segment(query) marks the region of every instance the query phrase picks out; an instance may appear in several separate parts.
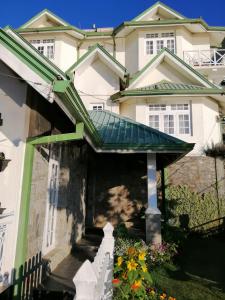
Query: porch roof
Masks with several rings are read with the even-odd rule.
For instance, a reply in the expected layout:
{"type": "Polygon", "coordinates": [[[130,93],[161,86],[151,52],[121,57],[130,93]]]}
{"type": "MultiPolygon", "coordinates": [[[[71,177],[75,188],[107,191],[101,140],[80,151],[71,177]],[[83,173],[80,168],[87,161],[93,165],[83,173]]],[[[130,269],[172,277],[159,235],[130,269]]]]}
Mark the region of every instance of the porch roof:
{"type": "Polygon", "coordinates": [[[139,88],[133,89],[129,89],[122,91],[116,93],[111,96],[111,99],[116,101],[120,98],[128,96],[137,96],[166,95],[174,95],[179,94],[177,95],[196,94],[200,95],[204,94],[209,95],[222,94],[223,90],[221,88],[217,88],[216,85],[214,88],[201,86],[190,84],[176,83],[163,80],[157,83],[147,86],[139,88]]]}
{"type": "Polygon", "coordinates": [[[165,152],[180,153],[192,151],[194,144],[187,143],[183,141],[171,136],[152,128],[134,121],[130,119],[116,114],[108,111],[89,111],[89,115],[99,134],[102,140],[101,150],[128,150],[148,152],[165,152]]]}

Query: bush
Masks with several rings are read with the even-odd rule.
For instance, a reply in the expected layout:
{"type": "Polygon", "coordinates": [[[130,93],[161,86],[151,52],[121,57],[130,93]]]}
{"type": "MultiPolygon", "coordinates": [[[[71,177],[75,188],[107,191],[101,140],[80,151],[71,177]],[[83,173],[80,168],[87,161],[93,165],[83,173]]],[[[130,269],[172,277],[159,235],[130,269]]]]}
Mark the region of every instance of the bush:
{"type": "Polygon", "coordinates": [[[169,243],[163,242],[162,244],[158,245],[154,245],[150,247],[149,246],[148,254],[148,258],[150,266],[161,265],[172,262],[172,260],[177,253],[177,250],[178,246],[174,243],[169,243]]]}
{"type": "MultiPolygon", "coordinates": [[[[197,193],[192,191],[188,186],[169,186],[166,191],[167,207],[169,221],[169,225],[182,228],[187,230],[192,228],[217,219],[221,217],[225,216],[225,202],[223,199],[219,199],[212,193],[206,193],[201,195],[197,193]]],[[[215,222],[204,225],[201,229],[208,229],[215,226],[215,222]]]]}

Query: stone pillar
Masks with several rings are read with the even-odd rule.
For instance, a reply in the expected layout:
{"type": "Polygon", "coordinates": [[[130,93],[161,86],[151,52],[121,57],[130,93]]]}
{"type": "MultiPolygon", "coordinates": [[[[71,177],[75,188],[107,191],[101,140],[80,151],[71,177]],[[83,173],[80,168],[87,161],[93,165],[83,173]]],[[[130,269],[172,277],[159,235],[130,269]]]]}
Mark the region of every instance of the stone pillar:
{"type": "Polygon", "coordinates": [[[156,244],[160,244],[161,242],[161,213],[157,206],[157,186],[156,165],[156,154],[147,154],[147,179],[148,201],[148,206],[145,213],[146,219],[146,241],[147,243],[156,244]]]}

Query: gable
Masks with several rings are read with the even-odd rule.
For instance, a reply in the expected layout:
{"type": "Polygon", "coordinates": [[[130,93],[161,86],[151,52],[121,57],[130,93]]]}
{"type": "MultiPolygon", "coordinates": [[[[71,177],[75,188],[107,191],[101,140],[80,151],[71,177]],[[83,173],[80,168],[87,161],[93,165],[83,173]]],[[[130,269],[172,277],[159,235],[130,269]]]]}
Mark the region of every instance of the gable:
{"type": "Polygon", "coordinates": [[[173,19],[175,20],[184,19],[184,17],[182,15],[171,8],[160,2],[157,2],[152,6],[139,15],[131,21],[145,21],[162,20],[173,19]]]}
{"type": "Polygon", "coordinates": [[[174,54],[169,51],[168,49],[164,48],[161,52],[146,64],[143,69],[142,69],[131,77],[129,88],[137,88],[146,86],[164,80],[171,82],[181,83],[186,84],[191,84],[200,86],[217,88],[215,85],[208,81],[205,77],[195,70],[188,65],[182,60],[174,54]]]}
{"type": "Polygon", "coordinates": [[[30,20],[20,27],[21,28],[36,28],[53,27],[65,26],[69,25],[69,24],[51,12],[47,10],[44,10],[32,18],[30,20]]]}

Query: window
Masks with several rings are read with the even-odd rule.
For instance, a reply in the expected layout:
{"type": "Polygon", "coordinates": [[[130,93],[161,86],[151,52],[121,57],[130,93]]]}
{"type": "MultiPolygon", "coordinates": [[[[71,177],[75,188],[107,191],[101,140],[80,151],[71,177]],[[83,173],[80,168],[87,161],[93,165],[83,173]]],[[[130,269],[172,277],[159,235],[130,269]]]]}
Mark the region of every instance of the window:
{"type": "Polygon", "coordinates": [[[148,105],[148,125],[153,128],[164,132],[168,134],[175,135],[186,135],[191,133],[190,110],[190,106],[188,103],[168,104],[154,104],[156,103],[148,105]]]}
{"type": "Polygon", "coordinates": [[[98,111],[103,111],[104,109],[104,104],[102,103],[94,103],[96,104],[91,104],[91,110],[98,111]]]}
{"type": "Polygon", "coordinates": [[[30,40],[30,42],[41,54],[46,56],[46,57],[50,59],[54,59],[54,55],[55,45],[54,47],[55,42],[54,39],[45,39],[43,40],[30,40]]]}
{"type": "Polygon", "coordinates": [[[167,32],[163,33],[156,33],[146,34],[146,38],[145,45],[146,50],[145,51],[147,55],[151,55],[156,54],[160,52],[162,48],[166,47],[167,48],[173,53],[175,53],[175,36],[174,32],[167,32]]]}

